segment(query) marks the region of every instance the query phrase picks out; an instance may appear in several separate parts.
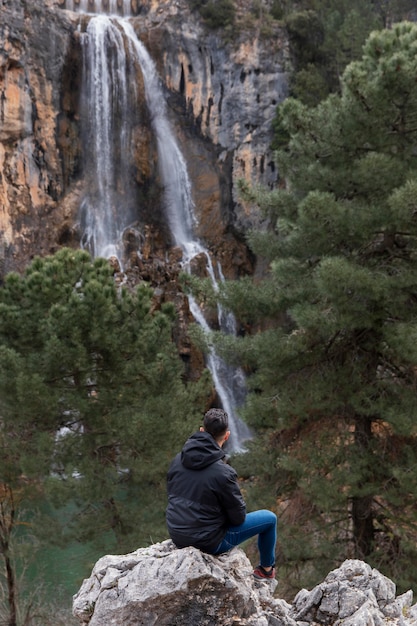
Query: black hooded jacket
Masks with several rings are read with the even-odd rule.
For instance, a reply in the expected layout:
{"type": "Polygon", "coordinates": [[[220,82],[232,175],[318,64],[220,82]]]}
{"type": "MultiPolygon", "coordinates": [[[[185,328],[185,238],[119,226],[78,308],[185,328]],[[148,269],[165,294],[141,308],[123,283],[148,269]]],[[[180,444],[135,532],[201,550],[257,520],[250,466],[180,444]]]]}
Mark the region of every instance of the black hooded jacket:
{"type": "Polygon", "coordinates": [[[172,461],[167,477],[168,503],[166,518],[170,537],[178,548],[193,546],[207,552],[213,552],[222,540],[229,526],[242,524],[246,516],[246,506],[238,485],[236,471],[224,462],[225,454],[210,434],[205,432],[197,432],[188,439],[182,450],[172,461]]]}

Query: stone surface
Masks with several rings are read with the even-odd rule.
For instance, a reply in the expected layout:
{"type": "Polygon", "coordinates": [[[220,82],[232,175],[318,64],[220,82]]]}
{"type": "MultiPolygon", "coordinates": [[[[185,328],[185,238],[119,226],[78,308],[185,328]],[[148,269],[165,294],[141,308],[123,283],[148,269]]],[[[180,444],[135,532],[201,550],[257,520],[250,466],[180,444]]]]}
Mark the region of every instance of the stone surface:
{"type": "Polygon", "coordinates": [[[0,231],[6,246],[6,271],[17,257],[28,260],[35,253],[49,253],[54,245],[45,248],[45,241],[49,238],[56,241],[57,230],[65,223],[64,210],[58,210],[57,202],[64,192],[61,164],[57,147],[57,116],[60,109],[60,86],[61,72],[71,36],[71,25],[54,11],[49,13],[41,3],[35,1],[29,5],[21,0],[0,4],[0,94],[0,231]]]}
{"type": "Polygon", "coordinates": [[[176,550],[170,540],[121,557],[107,556],[100,559],[94,568],[91,577],[85,581],[74,600],[73,613],[81,622],[93,626],[112,625],[159,626],[190,625],[197,626],[221,624],[225,626],[234,624],[267,626],[268,620],[263,614],[262,601],[253,581],[251,564],[241,550],[234,550],[229,556],[213,557],[193,548],[176,550]]]}
{"type": "Polygon", "coordinates": [[[340,626],[414,626],[417,622],[413,616],[415,608],[411,606],[413,597],[411,591],[396,598],[396,588],[394,583],[379,572],[360,560],[346,560],[339,568],[329,573],[325,580],[310,591],[302,590],[295,597],[292,608],[292,614],[297,623],[340,626]]]}
{"type": "Polygon", "coordinates": [[[171,540],[119,556],[105,556],[98,561],[89,578],[85,580],[73,601],[73,612],[80,624],[93,626],[234,626],[417,626],[417,605],[412,606],[412,591],[397,597],[394,583],[364,562],[357,560],[347,560],[311,591],[301,590],[291,604],[279,598],[279,587],[275,581],[255,581],[252,576],[252,566],[242,549],[236,548],[227,554],[215,557],[205,554],[194,548],[176,549],[171,540]]]}
{"type": "MultiPolygon", "coordinates": [[[[196,10],[190,14],[188,0],[178,0],[174,3],[169,0],[149,0],[142,5],[146,15],[145,22],[138,19],[136,29],[158,63],[158,68],[171,92],[180,94],[184,101],[187,113],[192,115],[195,131],[207,138],[217,151],[217,167],[222,166],[231,183],[234,225],[243,230],[259,222],[259,216],[252,206],[245,204],[237,192],[237,180],[244,179],[251,183],[275,186],[277,175],[270,146],[272,138],[272,121],[275,116],[277,104],[287,96],[288,89],[289,47],[284,31],[276,23],[269,37],[260,34],[259,27],[243,27],[237,24],[231,41],[225,41],[224,32],[205,30],[196,10]]],[[[237,13],[245,19],[250,11],[247,1],[236,4],[237,13]]],[[[193,143],[186,142],[184,148],[187,154],[189,148],[193,149],[193,143]]],[[[195,163],[190,157],[189,164],[195,163]]]]}

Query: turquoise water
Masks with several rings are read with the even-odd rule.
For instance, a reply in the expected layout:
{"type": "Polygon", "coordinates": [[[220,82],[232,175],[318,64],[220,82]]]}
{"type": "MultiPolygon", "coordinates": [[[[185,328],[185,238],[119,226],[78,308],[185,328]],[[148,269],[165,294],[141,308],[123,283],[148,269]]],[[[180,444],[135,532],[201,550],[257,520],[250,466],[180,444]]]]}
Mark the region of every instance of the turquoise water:
{"type": "Polygon", "coordinates": [[[29,597],[35,590],[37,597],[42,598],[43,604],[49,601],[55,602],[58,606],[72,608],[72,596],[79,590],[84,578],[89,577],[96,561],[102,556],[114,550],[114,541],[109,537],[102,537],[100,548],[95,542],[83,543],[67,537],[66,542],[64,537],[55,537],[54,533],[59,534],[59,526],[64,524],[76,510],[76,506],[72,503],[59,510],[54,509],[46,500],[38,504],[36,512],[27,511],[24,523],[19,525],[15,535],[17,552],[20,556],[18,569],[23,571],[21,590],[23,597],[29,597]]]}
{"type": "Polygon", "coordinates": [[[27,573],[27,579],[31,587],[42,584],[45,588],[53,587],[55,590],[59,589],[63,597],[70,598],[77,592],[82,583],[83,579],[89,577],[95,562],[104,554],[92,546],[74,542],[63,548],[57,547],[50,547],[38,550],[34,561],[29,567],[27,573]]]}
{"type": "MultiPolygon", "coordinates": [[[[98,559],[107,554],[120,554],[114,534],[104,530],[98,522],[95,529],[90,529],[92,540],[88,542],[77,541],[71,533],[70,526],[74,532],[76,527],[71,525],[81,511],[73,501],[59,509],[54,508],[48,500],[44,499],[28,503],[15,528],[14,542],[20,593],[20,598],[26,603],[35,595],[36,601],[44,608],[53,605],[70,613],[73,595],[77,593],[84,579],[89,577],[94,566],[98,559]]],[[[158,526],[165,517],[157,509],[156,519],[154,510],[149,520],[144,515],[141,521],[141,529],[151,527],[156,533],[155,537],[159,541],[158,526]]],[[[123,552],[128,552],[140,547],[140,534],[138,531],[138,544],[127,547],[123,552]]],[[[65,624],[62,620],[53,626],[65,624]]],[[[163,539],[167,536],[162,531],[163,539]]]]}

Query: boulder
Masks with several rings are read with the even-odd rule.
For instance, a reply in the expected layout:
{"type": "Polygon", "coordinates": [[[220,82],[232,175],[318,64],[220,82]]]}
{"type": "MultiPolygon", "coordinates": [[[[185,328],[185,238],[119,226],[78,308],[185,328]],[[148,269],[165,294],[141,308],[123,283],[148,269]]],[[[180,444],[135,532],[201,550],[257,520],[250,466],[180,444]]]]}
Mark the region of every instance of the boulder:
{"type": "Polygon", "coordinates": [[[318,585],[311,591],[303,590],[298,593],[294,600],[291,613],[297,624],[302,625],[310,624],[340,626],[409,626],[417,624],[417,616],[416,607],[411,606],[413,595],[411,591],[396,597],[396,585],[377,570],[360,560],[346,560],[339,568],[329,573],[323,582],[318,585]]]}
{"type": "MultiPolygon", "coordinates": [[[[204,553],[194,548],[176,549],[172,541],[168,540],[123,556],[105,556],[97,562],[89,579],[85,580],[73,603],[73,614],[84,624],[91,626],[115,625],[134,626],[158,626],[191,625],[195,626],[234,625],[268,626],[268,621],[265,616],[260,594],[257,590],[252,575],[253,568],[242,550],[236,548],[229,554],[216,557],[204,553]]],[[[261,584],[273,590],[276,582],[261,584]]]]}
{"type": "Polygon", "coordinates": [[[376,570],[360,560],[347,560],[337,569],[329,573],[325,580],[310,591],[302,589],[291,604],[275,596],[277,581],[255,581],[252,576],[253,567],[243,551],[239,547],[224,555],[212,556],[193,548],[177,549],[169,539],[161,543],[124,555],[108,555],[100,559],[73,599],[73,613],[82,625],[98,626],[247,626],[417,626],[417,605],[412,606],[412,591],[396,597],[395,584],[376,570]]]}

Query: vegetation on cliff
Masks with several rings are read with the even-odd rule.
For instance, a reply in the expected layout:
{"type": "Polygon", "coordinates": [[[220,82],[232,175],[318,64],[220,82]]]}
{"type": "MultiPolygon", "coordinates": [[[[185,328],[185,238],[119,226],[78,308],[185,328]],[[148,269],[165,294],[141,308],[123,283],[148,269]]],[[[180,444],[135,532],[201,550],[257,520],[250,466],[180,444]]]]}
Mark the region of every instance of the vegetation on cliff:
{"type": "Polygon", "coordinates": [[[293,57],[294,67],[290,81],[291,94],[306,104],[316,105],[330,93],[340,91],[340,79],[347,64],[361,57],[363,44],[371,31],[384,28],[407,17],[414,8],[414,0],[385,0],[380,2],[371,0],[302,0],[296,4],[279,0],[275,0],[272,10],[273,14],[280,15],[287,29],[293,57]]]}
{"type": "Polygon", "coordinates": [[[225,355],[247,367],[250,392],[244,415],[258,433],[253,453],[240,461],[242,471],[256,476],[253,503],[277,500],[280,513],[280,578],[295,588],[312,583],[347,556],[365,559],[395,580],[401,588],[417,587],[414,563],[417,556],[416,478],[417,256],[417,225],[416,218],[417,170],[415,153],[417,140],[417,26],[406,22],[370,35],[361,60],[350,64],[343,74],[340,95],[331,95],[314,109],[290,98],[280,106],[281,125],[289,140],[276,155],[284,188],[273,192],[246,193],[262,206],[271,223],[268,232],[254,232],[248,237],[254,253],[268,261],[270,270],[263,279],[241,281],[224,288],[223,303],[235,310],[244,325],[256,325],[258,332],[236,339],[219,342],[225,355]]]}
{"type": "Polygon", "coordinates": [[[274,39],[277,35],[276,28],[278,24],[286,30],[290,44],[292,63],[290,82],[291,95],[308,105],[316,105],[330,93],[340,91],[340,79],[346,66],[352,61],[360,58],[365,41],[371,31],[385,28],[412,15],[415,5],[414,0],[300,0],[275,0],[267,6],[260,0],[241,0],[237,3],[230,0],[188,0],[191,8],[199,12],[207,28],[220,30],[231,42],[240,35],[255,31],[260,38],[274,39]]]}

